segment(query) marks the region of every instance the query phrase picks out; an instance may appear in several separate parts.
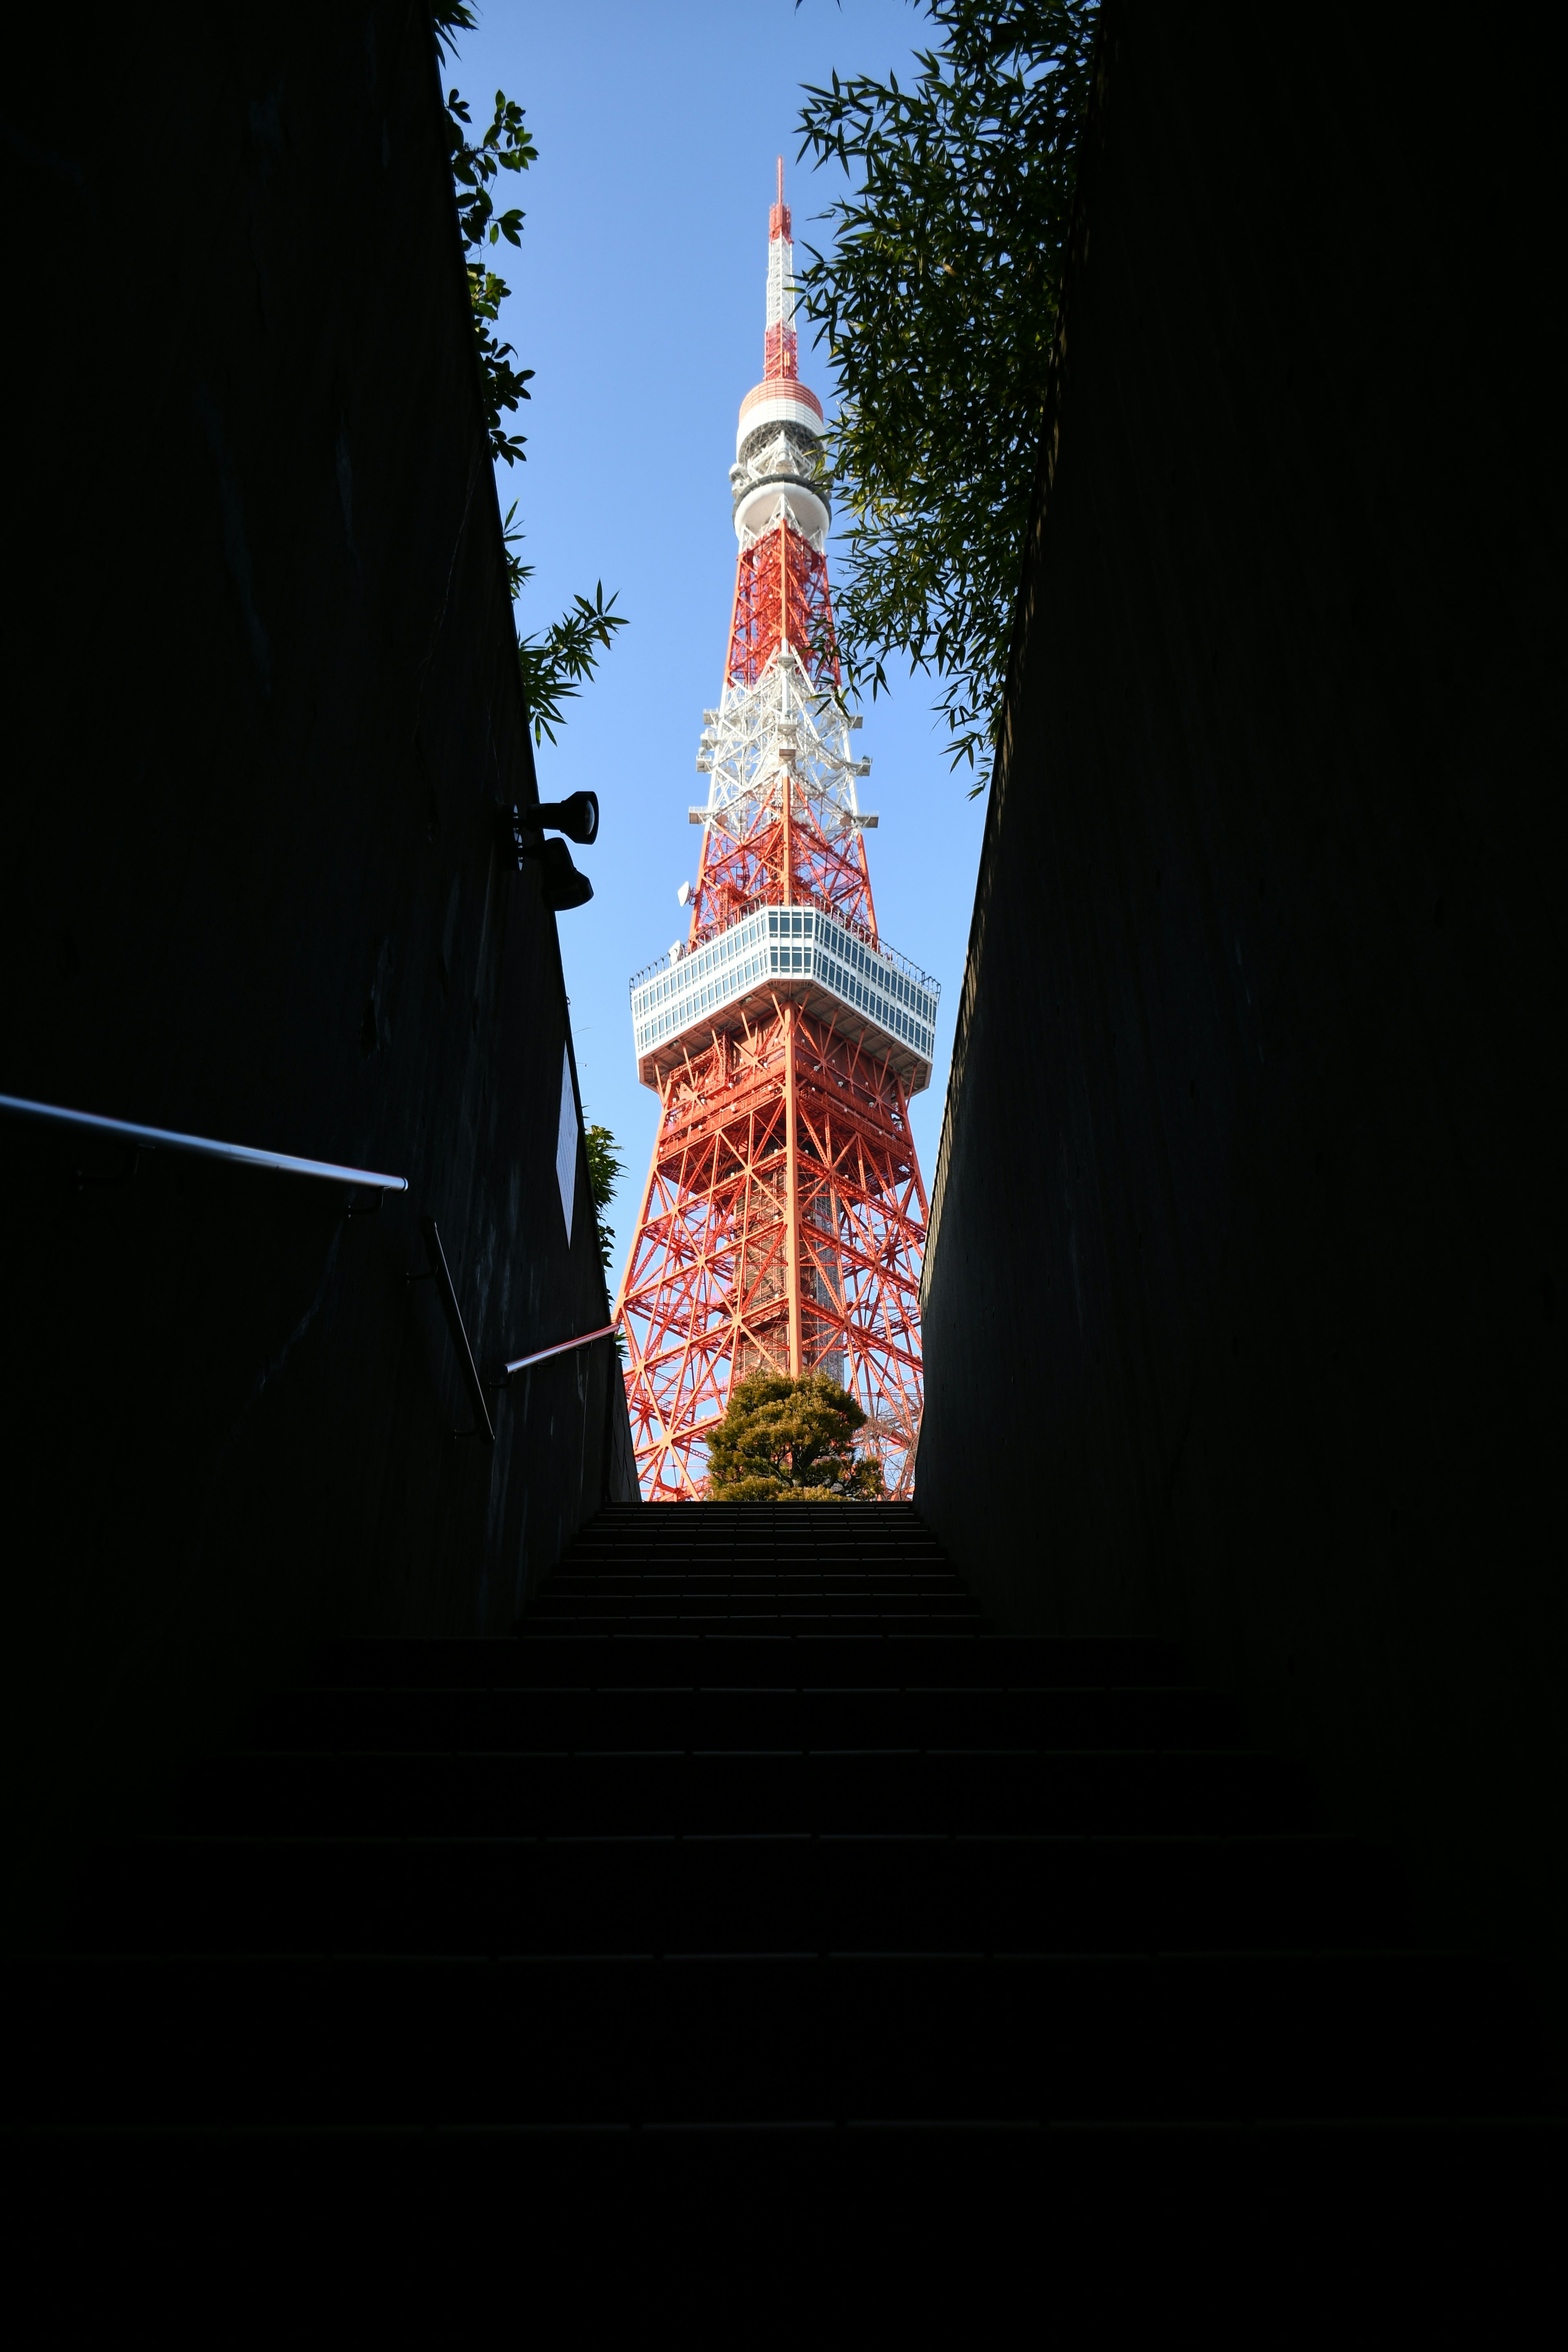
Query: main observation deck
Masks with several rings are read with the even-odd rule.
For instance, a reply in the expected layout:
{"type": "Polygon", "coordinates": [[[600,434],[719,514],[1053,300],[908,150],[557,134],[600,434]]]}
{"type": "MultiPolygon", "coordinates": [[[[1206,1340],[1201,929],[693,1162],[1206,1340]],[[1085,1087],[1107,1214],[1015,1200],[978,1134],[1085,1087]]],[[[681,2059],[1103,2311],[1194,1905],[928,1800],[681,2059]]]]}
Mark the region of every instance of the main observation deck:
{"type": "Polygon", "coordinates": [[[896,1071],[908,1096],[930,1085],[940,986],[916,965],[821,906],[760,907],[691,952],[676,953],[637,974],[629,984],[639,1081],[656,1091],[691,1045],[705,1045],[711,1036],[766,1017],[775,1000],[789,999],[830,1017],[840,1034],[866,1045],[896,1071]]]}

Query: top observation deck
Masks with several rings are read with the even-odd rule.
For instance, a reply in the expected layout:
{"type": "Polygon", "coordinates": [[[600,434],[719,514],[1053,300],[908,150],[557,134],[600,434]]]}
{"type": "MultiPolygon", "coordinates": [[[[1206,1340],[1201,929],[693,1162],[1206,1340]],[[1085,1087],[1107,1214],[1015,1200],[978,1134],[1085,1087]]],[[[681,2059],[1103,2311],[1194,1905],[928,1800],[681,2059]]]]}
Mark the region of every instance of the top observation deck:
{"type": "Polygon", "coordinates": [[[930,1085],[940,986],[928,973],[822,905],[758,906],[689,953],[676,951],[634,976],[630,991],[639,1082],[656,1090],[692,1047],[705,1047],[716,1034],[732,1033],[767,1019],[778,1003],[789,1000],[830,1019],[839,1034],[868,1047],[897,1074],[908,1097],[930,1085]]]}

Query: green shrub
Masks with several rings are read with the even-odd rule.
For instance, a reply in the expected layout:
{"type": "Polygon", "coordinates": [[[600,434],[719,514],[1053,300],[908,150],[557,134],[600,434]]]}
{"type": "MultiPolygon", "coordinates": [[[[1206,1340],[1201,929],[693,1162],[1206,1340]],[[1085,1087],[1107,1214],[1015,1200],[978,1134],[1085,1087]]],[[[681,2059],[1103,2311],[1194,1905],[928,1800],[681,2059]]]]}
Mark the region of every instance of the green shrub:
{"type": "Polygon", "coordinates": [[[747,1502],[836,1502],[881,1499],[885,1490],[880,1465],[856,1457],[854,1438],[868,1418],[854,1398],[819,1372],[797,1379],[764,1371],[736,1384],[725,1416],[709,1439],[709,1492],[712,1500],[747,1502]]]}

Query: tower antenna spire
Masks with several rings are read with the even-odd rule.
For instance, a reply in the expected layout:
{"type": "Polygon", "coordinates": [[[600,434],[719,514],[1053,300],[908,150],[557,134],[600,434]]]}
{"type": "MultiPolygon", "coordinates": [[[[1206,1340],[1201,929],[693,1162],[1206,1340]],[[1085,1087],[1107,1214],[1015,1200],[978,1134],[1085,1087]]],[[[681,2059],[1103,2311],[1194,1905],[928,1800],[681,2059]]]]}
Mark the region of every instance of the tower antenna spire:
{"type": "Polygon", "coordinates": [[[909,1099],[931,1082],[938,983],[880,939],[872,896],[857,782],[870,767],[856,751],[836,646],[826,551],[832,496],[818,445],[826,429],[819,399],[798,379],[791,226],[779,155],[770,219],[763,380],[742,401],[731,484],[739,551],[723,692],[705,716],[696,765],[708,782],[695,894],[681,884],[689,937],[631,982],[637,1076],[658,1097],[658,1130],[616,1310],[627,1342],[626,1392],[640,1484],[647,1500],[696,1500],[707,1494],[706,1446],[736,1383],[758,1373],[823,1374],[853,1395],[867,1418],[858,1441],[896,1499],[910,1493],[923,1391],[918,1297],[928,1205],[910,1128],[909,1099]]]}

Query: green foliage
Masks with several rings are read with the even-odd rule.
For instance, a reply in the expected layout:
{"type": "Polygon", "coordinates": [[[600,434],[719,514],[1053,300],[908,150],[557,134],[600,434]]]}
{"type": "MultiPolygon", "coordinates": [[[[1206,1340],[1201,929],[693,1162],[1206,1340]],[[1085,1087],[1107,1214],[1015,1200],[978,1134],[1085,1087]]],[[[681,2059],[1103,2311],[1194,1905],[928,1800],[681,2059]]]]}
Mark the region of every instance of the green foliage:
{"type": "MultiPolygon", "coordinates": [[[[608,1128],[596,1124],[586,1127],[585,1142],[590,1190],[595,1208],[596,1234],[603,1266],[607,1276],[612,1265],[614,1233],[605,1215],[620,1178],[626,1173],[626,1165],[616,1155],[616,1139],[608,1128]]],[[[616,1356],[624,1362],[626,1354],[624,1336],[617,1330],[613,1340],[616,1356]]]]}
{"type": "Polygon", "coordinates": [[[514,346],[501,342],[492,329],[499,319],[500,303],[511,289],[489,269],[470,264],[468,268],[471,308],[485,402],[486,422],[492,455],[510,465],[523,457],[526,436],[506,430],[502,415],[531,396],[526,385],[536,372],[514,367],[514,346]]]}
{"type": "Polygon", "coordinates": [[[812,248],[798,280],[803,310],[817,322],[835,375],[840,415],[830,443],[839,513],[847,522],[834,596],[839,647],[855,690],[885,688],[884,656],[894,653],[945,683],[937,705],[951,729],[952,757],[989,773],[1043,411],[1081,119],[1087,100],[1097,0],[923,0],[941,43],[918,56],[914,87],[862,77],[806,89],[799,126],[816,167],[836,159],[855,185],[825,215],[837,234],[826,253],[812,248]]]}
{"type": "Polygon", "coordinates": [[[520,246],[523,215],[519,207],[497,214],[492,184],[500,172],[522,173],[537,159],[537,151],[526,129],[521,107],[498,89],[490,123],[474,138],[469,109],[454,86],[446,100],[449,156],[465,250],[471,257],[466,266],[492,455],[510,466],[523,456],[525,436],[507,431],[503,418],[530,396],[526,386],[534,371],[516,368],[514,346],[500,341],[496,331],[500,304],[511,290],[483,258],[486,244],[493,247],[503,236],[513,247],[520,246]]]}
{"type": "Polygon", "coordinates": [[[431,12],[439,55],[443,61],[448,63],[455,61],[456,54],[455,34],[458,31],[477,29],[478,19],[469,0],[432,0],[431,12]]]}
{"type": "Polygon", "coordinates": [[[767,1372],[753,1375],[734,1386],[726,1415],[709,1439],[709,1490],[713,1500],[769,1502],[875,1500],[883,1496],[883,1475],[877,1461],[855,1459],[854,1437],[867,1417],[854,1399],[820,1372],[795,1379],[767,1372]]]}
{"type": "Polygon", "coordinates": [[[606,1222],[605,1215],[618,1181],[626,1172],[626,1164],[617,1158],[616,1139],[608,1128],[596,1124],[586,1127],[585,1142],[590,1190],[595,1207],[597,1235],[602,1263],[607,1274],[612,1263],[614,1230],[606,1222]]]}
{"type": "Polygon", "coordinates": [[[497,216],[490,185],[499,171],[521,172],[536,161],[538,152],[525,127],[522,107],[497,90],[492,121],[476,142],[464,134],[472,124],[468,107],[454,88],[447,98],[448,132],[453,174],[458,189],[458,212],[466,247],[470,250],[495,244],[503,236],[514,247],[520,246],[523,214],[517,207],[497,216]]]}
{"type": "Polygon", "coordinates": [[[626,626],[627,617],[615,611],[616,596],[605,603],[601,582],[592,601],[578,593],[566,612],[539,636],[519,637],[518,652],[537,744],[546,736],[555,742],[554,728],[563,720],[563,704],[581,692],[581,683],[592,679],[596,670],[600,648],[609,648],[613,632],[626,626]]]}
{"type": "MultiPolygon", "coordinates": [[[[510,466],[525,457],[525,436],[509,431],[505,421],[530,394],[527,386],[535,371],[517,367],[515,348],[499,337],[500,309],[511,289],[489,266],[484,252],[503,239],[518,247],[524,216],[519,207],[497,212],[494,185],[500,172],[521,173],[539,159],[520,104],[497,90],[490,123],[476,136],[468,106],[454,86],[446,98],[449,156],[467,261],[466,266],[491,457],[510,466]]],[[[536,743],[555,740],[565,705],[595,673],[598,660],[626,620],[598,583],[593,601],[576,593],[565,612],[541,634],[518,637],[519,662],[536,743]]],[[[468,0],[433,0],[432,14],[440,55],[447,63],[455,60],[457,32],[474,28],[476,18],[468,0]]],[[[515,604],[533,570],[515,552],[523,537],[513,501],[503,526],[510,591],[515,604]]]]}
{"type": "MultiPolygon", "coordinates": [[[[555,728],[563,721],[563,702],[576,697],[595,673],[600,649],[611,646],[614,633],[626,625],[627,617],[616,612],[615,593],[605,602],[601,582],[596,583],[594,601],[577,593],[566,612],[540,636],[519,637],[518,653],[536,743],[556,740],[555,728]]],[[[524,537],[515,520],[515,500],[502,524],[510,590],[514,602],[531,575],[533,567],[522,562],[516,551],[524,537]]]]}

